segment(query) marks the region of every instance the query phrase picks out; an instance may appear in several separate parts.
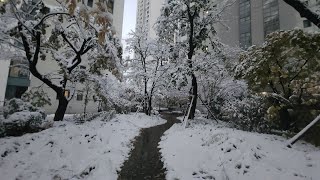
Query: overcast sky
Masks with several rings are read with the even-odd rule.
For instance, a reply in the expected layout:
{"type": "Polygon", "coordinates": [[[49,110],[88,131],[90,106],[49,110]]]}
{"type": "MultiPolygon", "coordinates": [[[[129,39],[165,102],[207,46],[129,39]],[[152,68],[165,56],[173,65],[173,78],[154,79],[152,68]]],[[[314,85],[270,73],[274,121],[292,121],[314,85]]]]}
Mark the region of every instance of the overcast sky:
{"type": "Polygon", "coordinates": [[[124,10],[123,25],[123,29],[122,36],[123,40],[122,42],[125,49],[125,45],[124,38],[125,40],[128,36],[128,34],[130,31],[135,29],[136,17],[137,0],[125,0],[124,10]]]}

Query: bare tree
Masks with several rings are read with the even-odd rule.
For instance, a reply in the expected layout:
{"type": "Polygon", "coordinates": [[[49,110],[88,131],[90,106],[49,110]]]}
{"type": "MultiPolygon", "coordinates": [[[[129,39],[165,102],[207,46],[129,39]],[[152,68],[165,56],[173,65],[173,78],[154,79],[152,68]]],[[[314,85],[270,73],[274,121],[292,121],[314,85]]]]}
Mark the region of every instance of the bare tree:
{"type": "MultiPolygon", "coordinates": [[[[77,1],[67,1],[66,3],[57,1],[57,7],[48,11],[43,2],[40,0],[35,3],[30,3],[25,1],[17,2],[10,0],[8,5],[16,22],[16,35],[20,40],[15,37],[10,38],[21,44],[23,48],[20,48],[24,53],[29,65],[29,69],[33,76],[40,80],[50,88],[56,92],[59,103],[54,118],[55,121],[62,120],[66,111],[69,102],[74,95],[74,90],[77,82],[90,71],[81,70],[80,65],[84,60],[89,66],[94,64],[97,56],[102,54],[109,57],[108,60],[116,60],[118,53],[117,42],[114,38],[114,32],[111,31],[112,22],[110,14],[103,3],[97,3],[97,8],[89,10],[82,6],[77,7],[77,1]],[[56,75],[41,73],[39,68],[40,60],[52,60],[56,62],[58,68],[56,75]],[[67,87],[72,89],[68,92],[68,96],[65,95],[67,87]],[[90,20],[90,15],[95,17],[94,21],[90,20]]],[[[16,45],[12,43],[8,45],[16,45]]],[[[12,34],[12,29],[11,32],[6,32],[12,34]]]]}
{"type": "Polygon", "coordinates": [[[130,79],[134,81],[136,86],[143,91],[143,110],[147,115],[151,115],[152,105],[152,101],[155,92],[159,86],[163,85],[162,81],[169,67],[162,62],[167,59],[168,53],[168,49],[163,45],[159,42],[155,42],[155,40],[147,38],[145,29],[141,28],[136,31],[137,32],[132,32],[129,39],[127,39],[128,47],[130,51],[134,52],[134,57],[128,60],[128,69],[130,79]]]}
{"type": "Polygon", "coordinates": [[[232,3],[227,0],[219,1],[178,0],[168,0],[161,10],[161,15],[158,19],[156,26],[157,32],[161,40],[171,45],[174,44],[173,58],[176,63],[180,65],[181,69],[177,68],[179,72],[177,73],[182,73],[182,68],[184,74],[188,76],[191,80],[191,87],[189,92],[191,107],[188,119],[194,119],[198,96],[198,82],[196,74],[199,68],[197,62],[200,62],[203,54],[214,52],[220,43],[218,41],[215,37],[216,33],[214,25],[221,19],[221,13],[232,3]],[[208,49],[212,46],[213,51],[209,52],[208,49]]]}

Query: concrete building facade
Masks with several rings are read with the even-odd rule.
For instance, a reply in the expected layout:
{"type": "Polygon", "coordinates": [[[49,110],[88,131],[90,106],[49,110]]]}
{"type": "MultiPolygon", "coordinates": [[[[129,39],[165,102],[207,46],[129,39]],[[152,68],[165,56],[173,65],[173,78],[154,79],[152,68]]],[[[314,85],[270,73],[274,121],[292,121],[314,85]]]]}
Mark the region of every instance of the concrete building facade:
{"type": "MultiPolygon", "coordinates": [[[[302,17],[300,15],[297,11],[287,4],[282,0],[236,0],[233,4],[224,11],[222,17],[222,25],[217,24],[217,29],[218,35],[223,43],[232,46],[239,46],[243,48],[253,45],[258,45],[263,43],[266,35],[271,32],[278,30],[287,30],[295,28],[301,28],[312,31],[319,29],[309,21],[302,17]]],[[[136,27],[145,27],[148,31],[148,37],[155,38],[156,34],[153,28],[155,22],[160,15],[160,10],[165,0],[138,0],[137,3],[136,27]]],[[[306,0],[306,3],[310,6],[314,6],[319,4],[318,0],[306,0]]]]}
{"type": "Polygon", "coordinates": [[[10,64],[10,60],[0,60],[0,107],[3,106],[3,102],[4,104],[6,90],[8,79],[10,64]]]}
{"type": "Polygon", "coordinates": [[[164,2],[164,0],[137,0],[137,5],[136,24],[136,28],[144,28],[147,30],[148,36],[148,37],[152,38],[156,38],[157,37],[156,33],[154,29],[154,24],[156,23],[157,19],[160,15],[160,11],[162,6],[164,2]]]}
{"type": "Polygon", "coordinates": [[[3,59],[1,60],[0,61],[0,107],[3,106],[5,99],[17,98],[21,98],[22,94],[27,90],[30,84],[30,80],[29,71],[25,68],[26,66],[26,62],[22,62],[18,60],[3,59]]]}
{"type": "MultiPolygon", "coordinates": [[[[239,46],[244,49],[252,45],[259,45],[263,43],[267,34],[279,30],[287,30],[297,28],[301,28],[307,31],[313,31],[319,29],[309,21],[301,16],[297,11],[287,4],[282,0],[238,0],[230,7],[222,15],[225,26],[219,25],[217,27],[218,36],[219,36],[222,42],[231,46],[239,46]]],[[[314,0],[305,1],[311,6],[316,5],[318,2],[314,0]]]]}
{"type": "MultiPolygon", "coordinates": [[[[13,60],[8,60],[4,61],[0,61],[0,100],[1,106],[5,99],[10,99],[15,97],[20,98],[23,93],[28,89],[36,88],[41,86],[41,87],[51,100],[51,106],[47,105],[43,108],[46,110],[46,113],[54,113],[57,108],[58,104],[58,100],[56,98],[56,93],[52,89],[45,85],[39,80],[35,77],[31,75],[20,73],[21,69],[17,67],[12,67],[15,61],[13,60]]],[[[116,31],[116,34],[120,40],[122,37],[122,28],[123,18],[124,4],[124,0],[102,0],[102,2],[105,2],[107,6],[109,11],[113,14],[113,24],[116,31]]],[[[66,113],[70,113],[70,114],[83,112],[84,107],[85,85],[83,84],[77,83],[76,90],[72,99],[69,103],[66,113]]],[[[50,60],[51,56],[47,56],[47,61],[39,61],[38,65],[38,69],[41,74],[48,74],[57,72],[58,66],[55,61],[50,60]]],[[[94,98],[92,94],[89,94],[89,101],[87,107],[87,112],[97,112],[99,105],[99,101],[94,101],[94,98]]],[[[97,0],[78,0],[78,4],[80,2],[89,7],[94,7],[97,0]]],[[[56,0],[44,0],[44,2],[49,8],[56,6],[56,0]]],[[[66,96],[70,96],[71,93],[68,89],[65,93],[66,96]]],[[[81,68],[85,68],[86,62],[82,62],[81,68]]]]}

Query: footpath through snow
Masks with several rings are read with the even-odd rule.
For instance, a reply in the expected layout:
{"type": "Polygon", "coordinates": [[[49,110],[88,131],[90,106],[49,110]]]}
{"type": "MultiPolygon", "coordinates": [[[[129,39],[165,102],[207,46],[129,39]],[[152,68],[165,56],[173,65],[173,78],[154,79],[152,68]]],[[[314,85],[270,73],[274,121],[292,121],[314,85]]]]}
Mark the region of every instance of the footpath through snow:
{"type": "Polygon", "coordinates": [[[54,127],[38,133],[31,134],[27,134],[21,137],[10,137],[0,139],[0,180],[12,180],[16,179],[25,180],[33,180],[37,179],[42,180],[76,179],[113,180],[117,179],[117,172],[127,157],[131,149],[133,140],[139,133],[141,129],[165,123],[166,121],[158,117],[151,117],[141,114],[133,114],[129,115],[118,115],[113,119],[108,122],[103,122],[98,119],[79,125],[75,125],[74,122],[59,122],[55,123],[54,127]]]}
{"type": "Polygon", "coordinates": [[[130,156],[121,169],[121,171],[119,174],[118,180],[128,180],[132,179],[137,180],[164,180],[166,175],[163,167],[163,163],[161,160],[161,155],[158,148],[158,143],[159,143],[164,132],[172,126],[173,124],[179,121],[175,118],[182,113],[162,113],[161,117],[167,120],[167,123],[160,125],[148,128],[144,128],[141,133],[136,139],[134,143],[134,149],[131,151],[130,156]]]}
{"type": "Polygon", "coordinates": [[[246,132],[215,125],[214,122],[203,119],[198,119],[191,122],[191,126],[185,129],[181,124],[174,124],[163,136],[159,146],[161,149],[164,165],[167,170],[167,180],[174,180],[212,179],[219,180],[299,180],[303,179],[308,180],[320,180],[320,149],[308,144],[299,142],[294,145],[292,149],[286,147],[287,143],[287,139],[277,136],[246,132]]]}

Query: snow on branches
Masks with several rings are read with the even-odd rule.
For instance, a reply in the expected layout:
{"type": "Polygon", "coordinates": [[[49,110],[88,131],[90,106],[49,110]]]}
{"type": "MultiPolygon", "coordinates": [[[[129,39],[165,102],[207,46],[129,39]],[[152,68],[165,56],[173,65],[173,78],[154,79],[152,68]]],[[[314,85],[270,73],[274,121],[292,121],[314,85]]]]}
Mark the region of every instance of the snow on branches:
{"type": "Polygon", "coordinates": [[[137,87],[142,92],[143,96],[141,101],[144,112],[148,115],[152,114],[151,113],[152,107],[152,100],[155,94],[159,91],[161,87],[165,86],[165,80],[168,75],[169,69],[170,64],[168,63],[169,57],[169,48],[163,44],[147,37],[146,34],[147,34],[144,28],[138,28],[136,32],[129,33],[130,37],[131,38],[127,38],[128,50],[134,53],[134,57],[130,59],[126,62],[128,66],[128,77],[133,85],[137,87]]]}
{"type": "Polygon", "coordinates": [[[68,103],[74,95],[72,94],[69,98],[65,97],[64,93],[67,86],[73,93],[77,82],[81,81],[86,77],[93,73],[98,73],[104,68],[113,72],[119,76],[119,71],[116,66],[117,62],[121,55],[121,47],[119,41],[115,35],[114,29],[112,26],[112,17],[103,3],[97,3],[94,8],[89,8],[74,0],[60,1],[55,1],[53,5],[48,5],[41,0],[35,2],[23,1],[16,3],[15,0],[9,0],[7,6],[9,6],[8,11],[1,17],[1,21],[7,18],[6,15],[14,19],[14,25],[11,26],[10,31],[1,31],[1,37],[10,35],[10,42],[17,40],[17,43],[7,43],[6,45],[21,51],[25,54],[25,57],[29,64],[29,70],[33,75],[56,92],[59,101],[59,105],[55,115],[55,120],[62,120],[68,103]],[[55,71],[51,72],[43,72],[38,68],[42,64],[57,67],[55,71]],[[85,68],[80,68],[80,66],[88,67],[89,71],[84,70],[85,68]]]}
{"type": "Polygon", "coordinates": [[[214,53],[216,55],[220,53],[219,47],[221,44],[216,36],[216,33],[214,25],[220,22],[222,13],[226,8],[232,4],[232,2],[227,0],[219,1],[203,0],[205,1],[187,0],[167,0],[161,10],[161,15],[158,19],[155,27],[160,41],[161,41],[172,47],[171,56],[173,62],[180,66],[178,69],[177,73],[182,74],[182,78],[190,77],[191,81],[190,97],[194,97],[195,100],[192,102],[190,114],[188,118],[193,120],[197,102],[198,92],[197,72],[201,69],[209,69],[217,64],[213,55],[214,53]]]}

